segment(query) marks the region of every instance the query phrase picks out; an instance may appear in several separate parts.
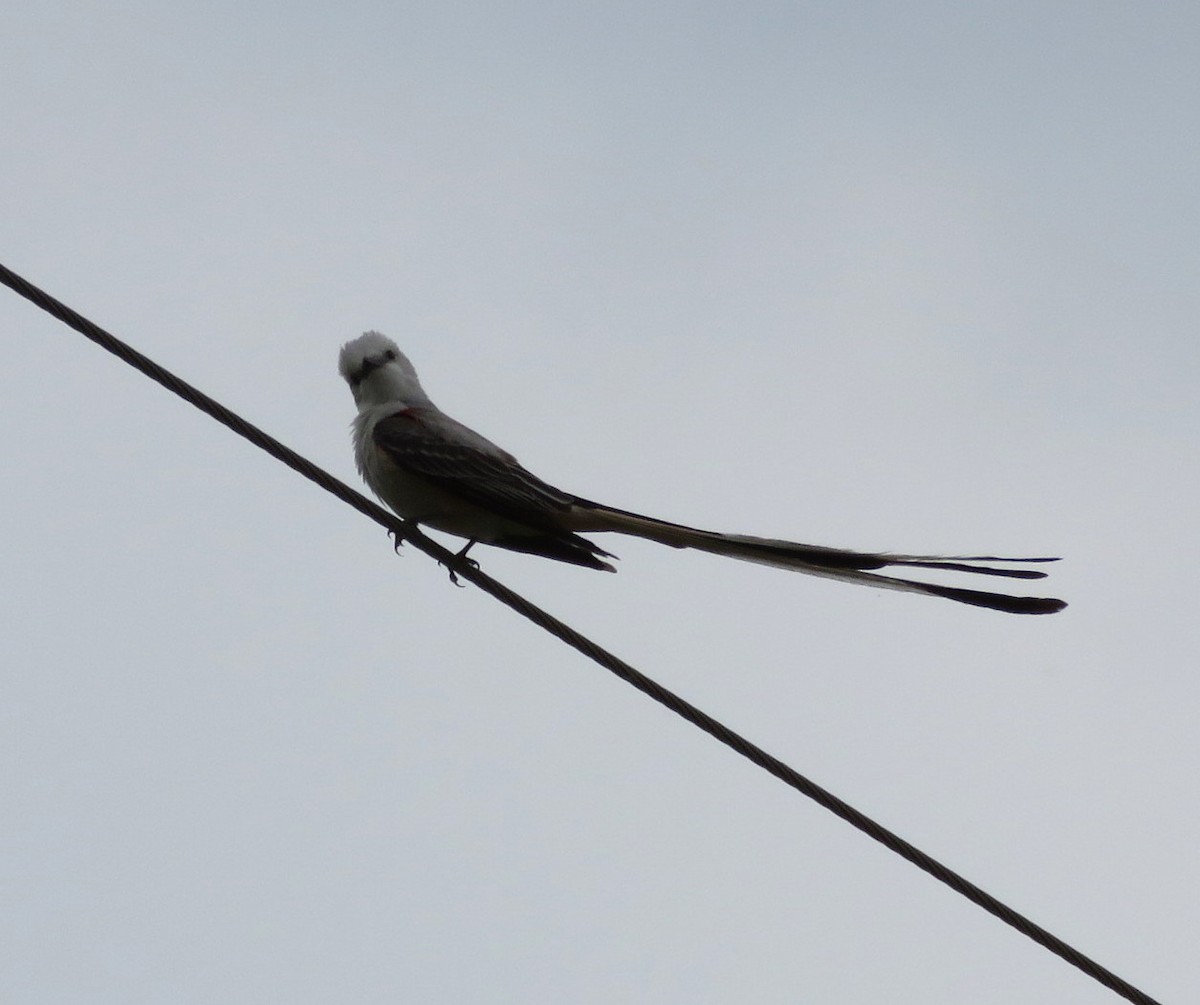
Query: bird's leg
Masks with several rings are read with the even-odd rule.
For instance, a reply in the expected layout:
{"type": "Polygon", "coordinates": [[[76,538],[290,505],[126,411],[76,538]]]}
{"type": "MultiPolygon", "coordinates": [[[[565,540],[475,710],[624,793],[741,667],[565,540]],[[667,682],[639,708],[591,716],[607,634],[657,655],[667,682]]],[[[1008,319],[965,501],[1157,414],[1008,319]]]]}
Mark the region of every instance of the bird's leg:
{"type": "MultiPolygon", "coordinates": [[[[479,569],[479,563],[476,561],[467,557],[467,553],[472,546],[476,543],[476,539],[469,539],[467,543],[460,551],[455,554],[455,560],[464,562],[473,569],[479,569]]],[[[456,586],[462,587],[454,570],[448,567],[449,575],[451,582],[456,586]]]]}

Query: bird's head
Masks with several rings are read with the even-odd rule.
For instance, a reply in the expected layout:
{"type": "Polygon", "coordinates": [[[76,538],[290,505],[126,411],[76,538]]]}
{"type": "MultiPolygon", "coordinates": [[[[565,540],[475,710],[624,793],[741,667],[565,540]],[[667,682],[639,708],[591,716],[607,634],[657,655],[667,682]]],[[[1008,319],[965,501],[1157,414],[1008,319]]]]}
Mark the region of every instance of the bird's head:
{"type": "Polygon", "coordinates": [[[339,371],[350,387],[356,403],[360,407],[395,402],[403,402],[411,405],[428,403],[429,399],[421,387],[414,367],[391,339],[376,331],[369,331],[342,346],[339,357],[339,371]]]}

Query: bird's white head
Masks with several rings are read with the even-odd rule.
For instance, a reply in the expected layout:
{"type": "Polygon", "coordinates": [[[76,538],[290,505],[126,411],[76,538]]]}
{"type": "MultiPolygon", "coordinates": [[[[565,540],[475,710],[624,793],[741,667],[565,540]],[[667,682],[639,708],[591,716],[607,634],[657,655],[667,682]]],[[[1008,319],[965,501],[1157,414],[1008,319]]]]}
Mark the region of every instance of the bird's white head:
{"type": "Polygon", "coordinates": [[[369,331],[342,346],[339,357],[339,371],[350,387],[357,405],[361,408],[393,402],[402,402],[412,405],[430,404],[429,399],[420,384],[414,367],[391,339],[376,331],[369,331]]]}

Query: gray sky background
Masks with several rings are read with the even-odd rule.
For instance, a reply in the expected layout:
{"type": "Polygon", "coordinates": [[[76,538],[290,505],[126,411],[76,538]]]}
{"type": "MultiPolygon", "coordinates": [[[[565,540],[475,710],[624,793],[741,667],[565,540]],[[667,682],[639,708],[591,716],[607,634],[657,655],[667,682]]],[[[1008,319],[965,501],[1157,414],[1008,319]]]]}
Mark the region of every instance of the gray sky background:
{"type": "MultiPolygon", "coordinates": [[[[1196,1001],[1200,919],[1197,544],[1200,314],[1200,14],[1194,4],[238,4],[20,2],[0,38],[4,262],[353,484],[350,395],[335,372],[338,345],[368,327],[396,337],[440,406],[497,440],[553,484],[624,507],[716,529],[863,548],[1065,555],[1044,591],[1072,602],[1062,616],[1022,619],[616,539],[617,577],[481,548],[484,568],[1164,1002],[1196,1001]]],[[[379,528],[4,290],[3,554],[0,996],[7,1002],[1111,1003],[1111,993],[483,596],[413,551],[397,560],[379,528]]]]}

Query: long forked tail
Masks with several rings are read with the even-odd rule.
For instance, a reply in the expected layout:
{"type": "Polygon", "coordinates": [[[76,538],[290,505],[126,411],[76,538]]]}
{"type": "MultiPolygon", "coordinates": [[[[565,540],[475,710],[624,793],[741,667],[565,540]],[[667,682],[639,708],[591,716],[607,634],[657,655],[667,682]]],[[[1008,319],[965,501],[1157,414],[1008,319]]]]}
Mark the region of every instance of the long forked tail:
{"type": "Polygon", "coordinates": [[[581,519],[577,529],[587,531],[611,531],[632,535],[677,548],[689,548],[743,560],[852,583],[940,597],[971,605],[1020,614],[1053,614],[1068,605],[1057,598],[1028,597],[938,585],[874,572],[889,567],[906,567],[929,570],[968,572],[983,575],[1029,580],[1045,578],[1045,571],[1023,568],[1001,568],[987,563],[1029,564],[1051,562],[1057,558],[1005,558],[994,556],[925,556],[858,552],[772,539],[709,532],[595,504],[579,502],[576,512],[581,519]]]}

